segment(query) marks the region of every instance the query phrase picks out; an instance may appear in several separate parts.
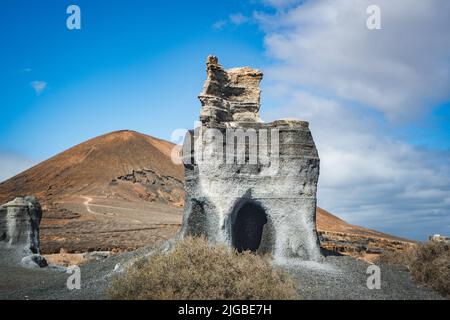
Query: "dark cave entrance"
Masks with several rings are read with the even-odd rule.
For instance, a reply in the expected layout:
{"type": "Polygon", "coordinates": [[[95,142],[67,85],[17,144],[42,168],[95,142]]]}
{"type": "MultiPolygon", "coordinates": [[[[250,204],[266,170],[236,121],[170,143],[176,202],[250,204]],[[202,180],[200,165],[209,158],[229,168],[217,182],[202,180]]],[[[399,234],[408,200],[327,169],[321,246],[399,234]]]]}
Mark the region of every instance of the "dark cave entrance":
{"type": "Polygon", "coordinates": [[[264,226],[268,221],[265,211],[262,207],[255,203],[246,203],[237,211],[232,228],[232,242],[234,247],[240,252],[248,250],[256,252],[261,244],[264,226]]]}

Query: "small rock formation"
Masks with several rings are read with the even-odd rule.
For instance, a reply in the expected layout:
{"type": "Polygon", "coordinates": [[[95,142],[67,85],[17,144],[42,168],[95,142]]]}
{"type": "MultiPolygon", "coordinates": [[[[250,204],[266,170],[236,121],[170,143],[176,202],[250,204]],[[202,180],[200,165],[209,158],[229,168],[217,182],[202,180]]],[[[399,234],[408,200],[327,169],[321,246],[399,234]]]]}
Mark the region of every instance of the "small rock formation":
{"type": "Polygon", "coordinates": [[[148,201],[155,201],[163,203],[178,204],[182,204],[184,199],[184,185],[183,181],[172,176],[168,175],[160,174],[154,170],[144,168],[139,170],[132,170],[132,172],[118,177],[111,182],[111,185],[117,185],[118,181],[122,181],[129,182],[144,188],[145,193],[139,196],[148,201]]]}
{"type": "Polygon", "coordinates": [[[45,258],[38,254],[31,254],[33,255],[26,256],[21,259],[21,265],[27,268],[35,268],[39,267],[40,268],[49,266],[45,258]]]}
{"type": "Polygon", "coordinates": [[[42,216],[42,210],[40,204],[34,196],[27,196],[25,197],[18,197],[0,207],[0,250],[7,252],[12,255],[20,258],[23,265],[29,267],[33,265],[40,267],[47,266],[45,259],[39,255],[39,227],[42,216]]]}
{"type": "Polygon", "coordinates": [[[109,251],[94,251],[92,252],[88,252],[83,254],[83,259],[88,260],[86,261],[91,261],[95,260],[96,261],[103,260],[111,256],[111,252],[109,251]]]}
{"type": "Polygon", "coordinates": [[[183,147],[183,162],[185,167],[186,189],[185,209],[181,236],[192,235],[203,235],[213,242],[226,244],[241,251],[271,252],[276,257],[285,258],[296,257],[306,260],[319,261],[321,257],[316,229],[316,195],[319,172],[319,157],[307,122],[296,120],[279,120],[264,124],[259,117],[262,72],[248,67],[224,70],[215,56],[209,56],[207,62],[207,79],[199,99],[202,105],[200,116],[201,125],[186,135],[183,147]]]}

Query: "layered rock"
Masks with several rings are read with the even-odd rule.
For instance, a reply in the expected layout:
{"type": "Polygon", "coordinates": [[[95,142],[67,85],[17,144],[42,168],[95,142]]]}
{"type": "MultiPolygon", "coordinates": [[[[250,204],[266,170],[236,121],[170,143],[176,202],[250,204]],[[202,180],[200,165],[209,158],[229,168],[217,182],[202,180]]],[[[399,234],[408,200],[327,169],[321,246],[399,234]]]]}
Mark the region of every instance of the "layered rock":
{"type": "Polygon", "coordinates": [[[11,259],[17,258],[22,258],[23,265],[26,266],[36,265],[40,267],[46,265],[45,259],[39,256],[39,227],[42,216],[42,210],[40,205],[36,198],[31,195],[26,197],[18,197],[0,207],[0,249],[4,255],[11,255],[11,259]]]}
{"type": "Polygon", "coordinates": [[[207,63],[207,80],[199,97],[202,107],[200,115],[201,125],[187,134],[183,148],[183,159],[185,167],[186,187],[185,210],[181,235],[205,235],[210,241],[227,244],[240,250],[251,250],[261,252],[270,252],[280,258],[299,257],[306,260],[317,260],[321,259],[315,223],[317,182],[319,174],[319,157],[307,122],[296,120],[280,120],[269,123],[262,123],[259,116],[260,102],[260,91],[259,86],[263,73],[248,67],[223,70],[216,57],[209,56],[207,63]]]}
{"type": "Polygon", "coordinates": [[[217,57],[209,56],[207,62],[207,79],[205,82],[203,90],[199,97],[202,105],[200,119],[204,125],[219,126],[222,122],[237,121],[244,121],[259,122],[260,95],[261,91],[259,85],[262,79],[263,75],[261,71],[246,67],[229,69],[225,71],[218,62],[217,57]]]}

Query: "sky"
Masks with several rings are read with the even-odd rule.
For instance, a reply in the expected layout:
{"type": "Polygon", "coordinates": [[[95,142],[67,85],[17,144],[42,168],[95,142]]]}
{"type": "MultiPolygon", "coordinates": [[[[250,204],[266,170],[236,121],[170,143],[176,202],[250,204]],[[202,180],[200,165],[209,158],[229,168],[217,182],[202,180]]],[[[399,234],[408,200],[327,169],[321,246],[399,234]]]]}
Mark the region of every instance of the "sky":
{"type": "Polygon", "coordinates": [[[0,182],[29,167],[87,139],[115,130],[130,129],[168,140],[177,128],[191,128],[198,119],[200,104],[197,98],[205,78],[205,61],[208,54],[217,55],[223,67],[250,66],[264,70],[261,117],[267,121],[285,117],[295,117],[309,121],[321,159],[318,205],[350,222],[411,239],[424,240],[431,234],[450,234],[450,2],[437,0],[217,0],[213,1],[35,0],[2,0],[0,14],[0,182]],[[66,25],[67,7],[73,4],[79,6],[81,13],[81,30],[69,30],[66,25]],[[368,6],[374,4],[380,8],[381,30],[368,30],[366,23],[368,6]]]}

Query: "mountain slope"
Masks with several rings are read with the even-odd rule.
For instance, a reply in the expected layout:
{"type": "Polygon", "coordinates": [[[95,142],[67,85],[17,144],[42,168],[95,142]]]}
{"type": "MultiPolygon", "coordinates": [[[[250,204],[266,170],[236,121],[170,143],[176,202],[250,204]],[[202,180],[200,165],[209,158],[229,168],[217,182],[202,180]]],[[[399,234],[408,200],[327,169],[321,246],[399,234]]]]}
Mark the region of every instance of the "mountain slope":
{"type": "Polygon", "coordinates": [[[350,224],[334,215],[323,209],[318,207],[317,210],[316,222],[318,231],[330,232],[337,233],[352,234],[356,236],[360,235],[370,237],[390,239],[394,240],[403,241],[409,241],[409,240],[391,235],[374,230],[368,229],[363,227],[350,224]]]}
{"type": "Polygon", "coordinates": [[[116,131],[87,141],[65,151],[0,184],[0,202],[4,202],[18,195],[35,194],[45,205],[68,197],[86,194],[97,196],[116,197],[132,200],[139,198],[154,200],[163,200],[182,204],[182,192],[184,175],[182,166],[173,165],[170,158],[170,153],[173,145],[166,141],[132,131],[116,131]],[[150,183],[154,183],[155,187],[147,189],[135,183],[139,178],[150,183]]]}

